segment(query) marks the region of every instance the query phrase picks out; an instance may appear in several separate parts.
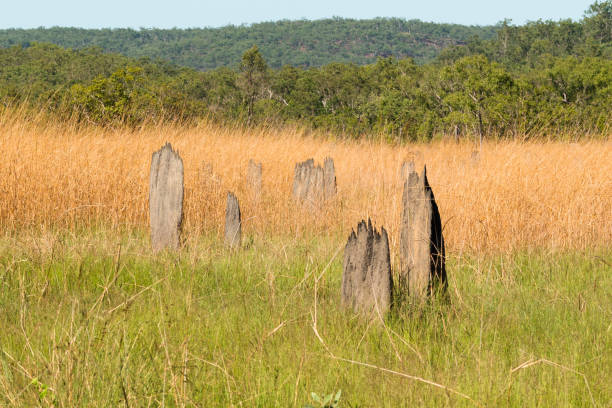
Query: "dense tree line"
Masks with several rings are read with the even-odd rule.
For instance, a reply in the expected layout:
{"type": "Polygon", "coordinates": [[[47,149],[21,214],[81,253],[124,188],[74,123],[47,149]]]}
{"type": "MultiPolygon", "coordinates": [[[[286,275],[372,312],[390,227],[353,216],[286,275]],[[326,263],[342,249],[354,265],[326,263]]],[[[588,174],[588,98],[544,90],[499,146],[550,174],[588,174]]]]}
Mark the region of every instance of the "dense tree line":
{"type": "Polygon", "coordinates": [[[306,67],[322,66],[333,62],[352,63],[360,65],[374,63],[380,57],[412,58],[421,64],[433,60],[444,47],[457,44],[465,44],[473,35],[487,40],[494,37],[496,28],[490,25],[485,27],[427,23],[416,20],[406,20],[394,18],[381,18],[366,20],[334,18],[312,21],[281,21],[239,26],[228,26],[220,28],[165,29],[100,29],[60,28],[14,29],[0,30],[0,47],[29,44],[35,42],[47,42],[74,49],[96,46],[108,52],[118,53],[135,58],[144,57],[164,59],[179,65],[201,70],[207,70],[222,67],[235,67],[243,52],[256,43],[270,67],[277,68],[287,65],[306,67]]]}
{"type": "Polygon", "coordinates": [[[506,68],[514,70],[527,70],[535,68],[541,61],[543,55],[562,57],[570,55],[580,57],[598,57],[608,59],[612,58],[612,0],[598,1],[589,7],[581,21],[564,20],[558,21],[534,21],[521,26],[512,25],[508,19],[499,24],[496,37],[489,39],[481,37],[472,37],[465,46],[449,46],[438,55],[438,62],[451,62],[468,55],[483,54],[490,60],[503,64],[506,68]]]}
{"type": "Polygon", "coordinates": [[[383,134],[393,140],[428,140],[442,135],[458,137],[527,137],[575,135],[589,133],[609,135],[612,116],[612,31],[612,1],[593,4],[581,22],[538,22],[516,27],[505,23],[494,40],[472,39],[467,45],[446,50],[432,63],[420,65],[410,58],[379,57],[374,64],[331,63],[320,67],[303,68],[288,65],[273,70],[257,45],[246,49],[231,68],[224,67],[203,72],[148,58],[136,59],[105,52],[101,48],[65,49],[56,45],[37,43],[0,49],[0,101],[6,105],[25,103],[37,109],[43,108],[57,115],[100,124],[135,123],[162,118],[192,120],[205,117],[225,123],[258,124],[292,124],[330,130],[352,137],[368,134],[383,134]]]}

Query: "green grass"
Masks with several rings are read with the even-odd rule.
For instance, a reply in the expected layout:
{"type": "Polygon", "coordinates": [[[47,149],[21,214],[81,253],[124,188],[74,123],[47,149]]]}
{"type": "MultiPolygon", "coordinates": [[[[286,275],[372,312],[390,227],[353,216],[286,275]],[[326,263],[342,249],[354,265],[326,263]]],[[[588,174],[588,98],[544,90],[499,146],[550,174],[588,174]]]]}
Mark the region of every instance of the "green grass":
{"type": "Polygon", "coordinates": [[[0,240],[0,406],[242,406],[277,407],[315,405],[310,393],[325,395],[342,390],[339,407],[486,406],[610,406],[612,402],[612,251],[554,253],[543,251],[498,255],[448,256],[450,303],[433,303],[421,312],[398,306],[382,323],[357,317],[339,306],[343,236],[305,240],[251,238],[243,251],[233,253],[224,249],[213,236],[191,239],[180,253],[150,254],[145,234],[125,233],[113,240],[108,233],[85,232],[77,235],[48,233],[0,240]],[[319,339],[313,330],[315,311],[319,339]]]}

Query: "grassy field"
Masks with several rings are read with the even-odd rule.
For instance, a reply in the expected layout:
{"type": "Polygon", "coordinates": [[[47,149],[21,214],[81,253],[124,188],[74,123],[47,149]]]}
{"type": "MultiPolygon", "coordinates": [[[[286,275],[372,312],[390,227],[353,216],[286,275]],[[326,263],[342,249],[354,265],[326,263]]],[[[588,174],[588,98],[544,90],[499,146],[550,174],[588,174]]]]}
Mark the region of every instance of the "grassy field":
{"type": "Polygon", "coordinates": [[[485,142],[477,162],[471,161],[472,145],[440,142],[427,145],[394,146],[375,141],[354,142],[317,137],[298,131],[221,129],[208,124],[192,127],[174,125],[112,130],[41,121],[13,112],[0,113],[0,139],[4,155],[0,169],[0,406],[261,406],[318,406],[311,396],[341,392],[340,407],[403,406],[612,406],[612,335],[612,145],[609,141],[570,143],[485,142]],[[449,302],[433,302],[422,311],[399,305],[382,321],[361,319],[340,307],[342,250],[352,226],[366,216],[389,231],[393,266],[397,272],[401,186],[399,168],[406,157],[426,166],[440,209],[448,252],[449,302]],[[151,254],[147,214],[148,172],[151,154],[167,140],[179,149],[185,164],[185,245],[178,253],[151,254]],[[337,200],[317,214],[296,207],[289,196],[294,163],[312,156],[319,161],[329,154],[335,158],[339,192],[337,200]],[[244,211],[244,247],[235,253],[221,245],[226,191],[236,191],[244,211]],[[250,202],[243,179],[249,157],[263,162],[264,190],[261,203],[250,202]]]}
{"type": "Polygon", "coordinates": [[[362,320],[340,309],[341,261],[335,239],[287,240],[254,239],[245,250],[233,254],[220,247],[216,237],[202,237],[177,254],[151,255],[142,234],[118,236],[102,232],[78,235],[62,234],[2,241],[0,255],[0,325],[0,404],[8,406],[302,406],[311,401],[310,393],[326,394],[342,390],[341,407],[390,406],[611,406],[612,390],[609,375],[612,370],[612,252],[538,252],[482,256],[449,256],[450,304],[433,304],[421,314],[404,307],[389,314],[384,324],[362,320]]]}
{"type": "Polygon", "coordinates": [[[415,159],[417,170],[427,163],[429,180],[439,205],[447,244],[450,252],[477,251],[509,251],[534,247],[561,249],[608,246],[612,239],[612,142],[546,143],[491,142],[482,145],[479,163],[472,163],[471,154],[476,147],[468,143],[439,143],[399,146],[373,141],[355,142],[310,136],[299,130],[269,130],[249,131],[220,128],[208,124],[192,127],[165,124],[133,130],[125,129],[110,130],[25,118],[17,114],[0,114],[0,144],[4,151],[0,168],[0,227],[4,231],[19,231],[25,228],[56,228],[74,230],[103,226],[148,228],[148,182],[151,154],[169,140],[179,151],[185,165],[185,234],[191,236],[222,231],[227,190],[235,191],[244,214],[244,230],[265,236],[281,234],[303,237],[339,232],[345,235],[365,216],[389,230],[392,248],[396,248],[401,210],[402,182],[399,172],[404,159],[415,159]],[[313,157],[321,163],[325,156],[334,157],[338,184],[338,200],[316,216],[296,208],[291,198],[294,163],[313,157]],[[263,197],[259,207],[249,200],[245,190],[246,167],[250,158],[263,163],[263,197]]]}

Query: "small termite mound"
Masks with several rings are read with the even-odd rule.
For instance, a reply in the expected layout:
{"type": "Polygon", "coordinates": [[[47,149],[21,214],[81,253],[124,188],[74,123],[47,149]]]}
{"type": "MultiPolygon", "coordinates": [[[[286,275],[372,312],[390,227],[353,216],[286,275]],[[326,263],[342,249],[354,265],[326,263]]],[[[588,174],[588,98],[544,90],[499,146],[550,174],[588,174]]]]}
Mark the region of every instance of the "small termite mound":
{"type": "Polygon", "coordinates": [[[225,244],[229,247],[233,249],[239,248],[241,244],[241,214],[238,199],[232,192],[228,192],[227,197],[225,224],[225,244]]]}
{"type": "Polygon", "coordinates": [[[387,232],[383,227],[379,233],[373,226],[369,219],[368,222],[362,221],[358,224],[356,231],[352,231],[345,246],[342,281],[342,293],[341,300],[343,305],[351,308],[356,312],[381,316],[390,310],[393,293],[393,284],[390,261],[390,255],[387,232]]]}

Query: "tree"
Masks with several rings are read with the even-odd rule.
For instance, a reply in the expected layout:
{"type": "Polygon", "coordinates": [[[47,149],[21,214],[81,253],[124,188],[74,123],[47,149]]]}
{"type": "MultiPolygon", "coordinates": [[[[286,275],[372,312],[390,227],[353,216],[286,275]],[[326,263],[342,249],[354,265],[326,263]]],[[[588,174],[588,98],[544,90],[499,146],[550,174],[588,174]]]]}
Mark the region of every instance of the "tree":
{"type": "Polygon", "coordinates": [[[586,25],[587,32],[597,41],[601,44],[612,42],[612,0],[607,0],[601,2],[597,1],[589,7],[585,14],[585,18],[584,22],[586,25]]]}
{"type": "Polygon", "coordinates": [[[250,124],[253,116],[253,107],[256,101],[268,83],[268,67],[263,57],[260,53],[258,47],[255,45],[243,54],[239,68],[241,75],[241,86],[245,95],[247,107],[247,124],[250,124]]]}
{"type": "Polygon", "coordinates": [[[124,120],[128,122],[143,120],[147,115],[147,109],[151,108],[153,97],[143,86],[145,81],[142,67],[125,67],[116,71],[108,77],[100,76],[94,79],[88,87],[77,83],[71,87],[72,105],[94,122],[106,123],[124,120]]]}
{"type": "Polygon", "coordinates": [[[443,94],[442,101],[450,109],[445,120],[450,124],[456,126],[466,126],[474,128],[481,142],[486,125],[489,131],[497,130],[502,133],[509,120],[508,106],[512,106],[512,94],[514,86],[511,76],[496,63],[491,63],[483,54],[469,57],[462,58],[454,64],[443,69],[440,75],[442,81],[441,85],[443,94]]]}

